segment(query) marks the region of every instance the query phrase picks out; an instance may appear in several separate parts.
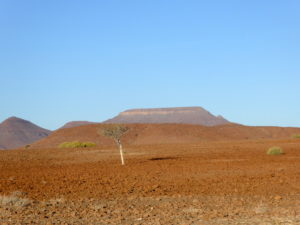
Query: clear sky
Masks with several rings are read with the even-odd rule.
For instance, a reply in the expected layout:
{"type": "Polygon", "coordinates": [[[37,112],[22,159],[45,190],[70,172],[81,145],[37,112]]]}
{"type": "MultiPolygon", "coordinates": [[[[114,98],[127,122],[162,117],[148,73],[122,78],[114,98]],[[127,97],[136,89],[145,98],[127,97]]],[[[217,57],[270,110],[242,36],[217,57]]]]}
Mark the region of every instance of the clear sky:
{"type": "Polygon", "coordinates": [[[121,111],[132,108],[172,107],[179,106],[202,106],[215,115],[221,115],[234,122],[251,125],[300,126],[300,0],[251,0],[247,1],[235,0],[180,0],[152,0],[146,1],[118,0],[80,0],[0,0],[0,121],[12,116],[22,117],[48,129],[55,129],[72,120],[102,121],[112,117],[121,111]]]}

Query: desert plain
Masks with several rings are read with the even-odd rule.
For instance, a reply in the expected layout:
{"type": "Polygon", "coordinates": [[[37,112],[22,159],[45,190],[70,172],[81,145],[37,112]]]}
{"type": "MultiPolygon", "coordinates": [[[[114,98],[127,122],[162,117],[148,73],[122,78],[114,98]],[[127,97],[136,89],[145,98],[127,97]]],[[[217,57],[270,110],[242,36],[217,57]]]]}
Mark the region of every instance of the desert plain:
{"type": "MultiPolygon", "coordinates": [[[[227,138],[216,140],[201,140],[197,142],[176,143],[176,138],[171,139],[170,143],[156,143],[124,142],[125,166],[121,166],[118,148],[112,144],[88,148],[60,149],[53,147],[41,148],[41,143],[34,148],[0,151],[0,224],[122,224],[126,225],[157,224],[207,225],[230,224],[269,224],[296,225],[300,223],[300,139],[288,137],[282,138],[285,135],[267,138],[246,138],[238,140],[227,138]],[[267,148],[278,145],[285,151],[284,155],[266,155],[267,148]]],[[[96,125],[90,125],[80,129],[94,129],[96,125]]],[[[76,132],[71,129],[63,132],[68,133],[76,132]]]]}

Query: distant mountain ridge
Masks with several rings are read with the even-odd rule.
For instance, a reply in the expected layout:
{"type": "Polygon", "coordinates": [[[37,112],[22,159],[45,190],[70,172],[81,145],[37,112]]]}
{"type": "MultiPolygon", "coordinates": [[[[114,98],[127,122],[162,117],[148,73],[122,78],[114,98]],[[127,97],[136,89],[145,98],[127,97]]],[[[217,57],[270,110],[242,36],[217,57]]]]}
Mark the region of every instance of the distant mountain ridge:
{"type": "Polygon", "coordinates": [[[43,138],[48,136],[51,132],[51,131],[40,127],[34,124],[29,121],[15,117],[11,117],[0,123],[0,149],[11,149],[20,147],[25,145],[30,144],[43,138]]]}
{"type": "Polygon", "coordinates": [[[105,121],[102,123],[172,123],[187,124],[191,124],[209,126],[213,126],[231,123],[221,116],[215,116],[203,108],[201,107],[175,107],[173,108],[160,108],[138,109],[132,109],[122,112],[117,116],[111,119],[105,121]]]}
{"type": "MultiPolygon", "coordinates": [[[[133,109],[122,112],[117,116],[111,119],[105,121],[102,123],[144,123],[165,124],[169,123],[180,124],[187,124],[209,126],[214,126],[226,124],[230,124],[230,122],[221,116],[215,116],[203,108],[201,107],[176,107],[174,108],[161,108],[139,109],[133,109]]],[[[26,120],[15,117],[11,117],[1,123],[0,124],[0,149],[11,149],[16,148],[30,144],[46,137],[51,133],[51,131],[40,127],[26,120]]],[[[62,127],[57,130],[64,128],[71,128],[97,124],[96,122],[82,121],[72,121],[67,123],[62,127]]]]}
{"type": "Polygon", "coordinates": [[[60,129],[69,128],[76,127],[84,125],[93,124],[97,123],[96,122],[84,121],[69,121],[71,122],[67,122],[66,124],[59,128],[60,129]]]}

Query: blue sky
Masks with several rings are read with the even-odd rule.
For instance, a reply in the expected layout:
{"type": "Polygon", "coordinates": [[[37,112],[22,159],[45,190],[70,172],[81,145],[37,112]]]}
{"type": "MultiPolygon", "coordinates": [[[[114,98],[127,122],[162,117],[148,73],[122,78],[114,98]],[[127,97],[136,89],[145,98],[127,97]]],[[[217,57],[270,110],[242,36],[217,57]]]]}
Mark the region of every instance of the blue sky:
{"type": "Polygon", "coordinates": [[[117,1],[35,0],[0,0],[0,101],[1,105],[0,121],[14,115],[29,120],[48,129],[55,129],[72,120],[101,121],[115,116],[118,112],[132,108],[188,106],[202,106],[216,115],[220,114],[232,121],[249,125],[300,126],[300,28],[300,2],[296,0],[253,0],[249,1],[231,0],[194,1],[186,0],[117,1]]]}

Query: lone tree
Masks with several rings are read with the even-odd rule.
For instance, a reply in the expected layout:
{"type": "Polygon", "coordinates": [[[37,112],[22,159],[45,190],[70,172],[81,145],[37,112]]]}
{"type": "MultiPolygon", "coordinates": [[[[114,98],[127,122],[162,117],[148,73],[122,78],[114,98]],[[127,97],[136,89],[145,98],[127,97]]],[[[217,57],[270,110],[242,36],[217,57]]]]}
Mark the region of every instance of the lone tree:
{"type": "Polygon", "coordinates": [[[105,127],[99,130],[99,133],[104,136],[108,137],[113,138],[115,142],[119,148],[120,152],[121,160],[122,165],[125,165],[123,154],[123,150],[121,140],[122,136],[129,130],[129,128],[122,125],[111,125],[107,127],[105,127]]]}

